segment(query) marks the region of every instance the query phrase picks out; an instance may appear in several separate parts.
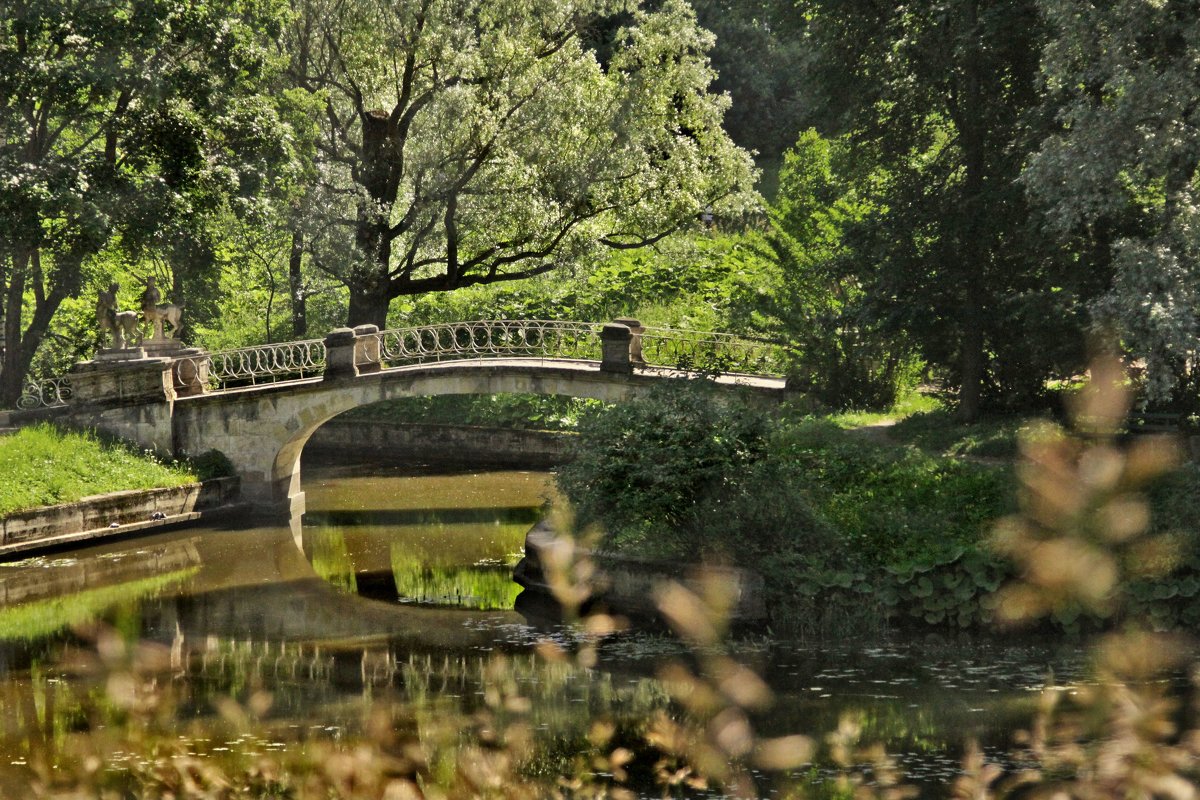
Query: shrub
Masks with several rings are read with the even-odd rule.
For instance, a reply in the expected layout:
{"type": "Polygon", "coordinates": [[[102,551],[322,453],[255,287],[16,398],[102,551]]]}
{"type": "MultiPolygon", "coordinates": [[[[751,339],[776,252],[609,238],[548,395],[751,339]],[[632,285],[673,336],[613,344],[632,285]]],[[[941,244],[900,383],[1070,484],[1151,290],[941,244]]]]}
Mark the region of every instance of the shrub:
{"type": "Polygon", "coordinates": [[[224,477],[232,476],[236,474],[234,466],[227,456],[222,451],[211,449],[189,460],[193,470],[201,481],[224,477]]]}
{"type": "Polygon", "coordinates": [[[705,386],[695,384],[655,387],[647,396],[589,412],[581,421],[574,460],[560,471],[557,481],[573,505],[580,524],[599,523],[606,531],[605,545],[658,555],[677,555],[690,549],[688,522],[715,496],[729,491],[767,451],[768,417],[735,400],[717,403],[705,386]]]}

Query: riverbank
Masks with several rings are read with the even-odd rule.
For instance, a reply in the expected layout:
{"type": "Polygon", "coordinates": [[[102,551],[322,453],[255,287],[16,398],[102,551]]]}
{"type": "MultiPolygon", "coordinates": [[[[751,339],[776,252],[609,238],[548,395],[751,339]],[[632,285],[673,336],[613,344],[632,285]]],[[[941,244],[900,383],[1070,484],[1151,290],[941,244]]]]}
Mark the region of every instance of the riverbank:
{"type": "MultiPolygon", "coordinates": [[[[786,413],[767,415],[706,399],[701,387],[682,387],[604,410],[580,423],[578,456],[559,471],[559,484],[575,509],[577,526],[597,525],[607,533],[599,546],[604,552],[639,558],[727,564],[761,574],[773,628],[832,638],[901,625],[958,629],[990,627],[1000,618],[994,591],[1026,575],[1019,553],[998,527],[1003,520],[1023,519],[1044,490],[1030,481],[1050,481],[1054,474],[1015,468],[1000,446],[1016,439],[1019,425],[1012,421],[997,430],[941,431],[939,444],[966,439],[989,447],[964,446],[949,454],[913,423],[864,434],[843,418],[786,413]],[[927,441],[906,443],[899,439],[916,436],[927,441]]],[[[1081,474],[1064,489],[1081,504],[1063,518],[1035,517],[1034,526],[1061,525],[1068,542],[1102,542],[1127,573],[1121,615],[1115,614],[1116,601],[1054,607],[1046,623],[1067,630],[1106,628],[1132,616],[1153,619],[1157,627],[1196,627],[1200,615],[1193,601],[1200,593],[1200,524],[1190,506],[1200,486],[1200,468],[1187,463],[1150,481],[1138,465],[1144,460],[1165,467],[1172,459],[1147,436],[1134,441],[1079,438],[1048,422],[1029,431],[1030,457],[1046,458],[1051,447],[1072,471],[1077,460],[1104,458],[1119,466],[1128,460],[1131,477],[1100,492],[1081,474]],[[1111,539],[1104,526],[1121,524],[1129,541],[1111,539]]]]}
{"type": "Polygon", "coordinates": [[[116,538],[193,522],[234,508],[238,495],[237,478],[225,477],[173,487],[162,487],[145,490],[125,490],[87,497],[73,502],[15,512],[0,519],[0,561],[37,551],[82,543],[103,538],[116,538]]]}

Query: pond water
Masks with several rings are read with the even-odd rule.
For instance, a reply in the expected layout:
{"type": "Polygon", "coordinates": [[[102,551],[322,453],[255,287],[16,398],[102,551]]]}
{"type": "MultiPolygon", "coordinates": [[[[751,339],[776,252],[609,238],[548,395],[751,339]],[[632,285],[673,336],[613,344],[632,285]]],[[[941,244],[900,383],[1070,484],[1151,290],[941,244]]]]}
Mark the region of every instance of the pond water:
{"type": "MultiPolygon", "coordinates": [[[[596,717],[635,728],[670,701],[655,675],[666,660],[690,658],[678,642],[661,634],[628,633],[601,644],[594,668],[544,660],[533,651],[538,640],[567,634],[533,626],[511,608],[519,591],[509,578],[526,534],[554,494],[552,475],[534,472],[427,474],[343,465],[319,467],[304,465],[308,511],[302,527],[264,527],[233,520],[0,565],[0,798],[84,763],[112,772],[145,770],[147,756],[125,740],[164,742],[197,759],[218,762],[314,748],[370,734],[372,713],[384,701],[422,720],[475,719],[501,684],[516,698],[551,771],[587,745],[596,717]]],[[[754,717],[763,735],[826,734],[849,712],[862,722],[864,740],[881,742],[932,794],[954,776],[967,738],[976,737],[996,757],[1007,750],[1012,732],[1028,723],[1040,688],[1080,680],[1086,668],[1079,647],[928,635],[897,636],[870,642],[799,642],[759,636],[734,643],[734,656],[763,673],[776,698],[771,709],[754,717]]],[[[832,773],[820,763],[803,771],[804,780],[819,783],[832,773]]]]}

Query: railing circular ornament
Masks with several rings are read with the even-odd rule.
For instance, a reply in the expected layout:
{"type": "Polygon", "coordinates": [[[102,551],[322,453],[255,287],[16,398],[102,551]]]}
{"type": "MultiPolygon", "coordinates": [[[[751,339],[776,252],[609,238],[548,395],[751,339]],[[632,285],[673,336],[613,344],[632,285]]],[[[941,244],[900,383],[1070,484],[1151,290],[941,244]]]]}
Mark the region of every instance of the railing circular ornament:
{"type": "Polygon", "coordinates": [[[215,352],[177,359],[174,367],[176,381],[187,385],[205,375],[210,387],[224,389],[309,378],[322,374],[325,362],[325,345],[323,340],[316,339],[293,342],[277,343],[215,352]]]}
{"type": "Polygon", "coordinates": [[[66,377],[58,377],[27,383],[23,392],[17,401],[17,408],[23,410],[31,410],[41,408],[53,408],[66,405],[72,397],[72,391],[69,381],[66,377]]]}
{"type": "Polygon", "coordinates": [[[419,327],[386,330],[379,333],[380,357],[384,364],[392,367],[431,361],[455,360],[494,357],[522,357],[581,359],[595,359],[599,357],[598,324],[588,323],[538,320],[492,320],[442,324],[419,327]]]}

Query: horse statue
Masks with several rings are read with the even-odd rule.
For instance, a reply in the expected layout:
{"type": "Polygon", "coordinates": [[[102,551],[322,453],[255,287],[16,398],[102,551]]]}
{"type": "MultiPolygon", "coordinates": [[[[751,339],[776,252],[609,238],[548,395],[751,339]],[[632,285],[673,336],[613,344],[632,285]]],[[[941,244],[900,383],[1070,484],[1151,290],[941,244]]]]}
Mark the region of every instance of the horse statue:
{"type": "Polygon", "coordinates": [[[130,311],[118,312],[116,296],[120,285],[114,281],[107,291],[103,290],[98,291],[96,315],[101,332],[110,334],[112,339],[112,348],[119,349],[134,346],[142,341],[136,312],[130,311]]]}
{"type": "Polygon", "coordinates": [[[141,298],[143,320],[153,328],[152,339],[161,340],[168,338],[175,338],[180,329],[183,304],[160,303],[161,293],[157,287],[154,276],[149,276],[145,279],[146,287],[141,298]],[[171,330],[169,336],[164,330],[164,323],[170,326],[171,330]]]}

